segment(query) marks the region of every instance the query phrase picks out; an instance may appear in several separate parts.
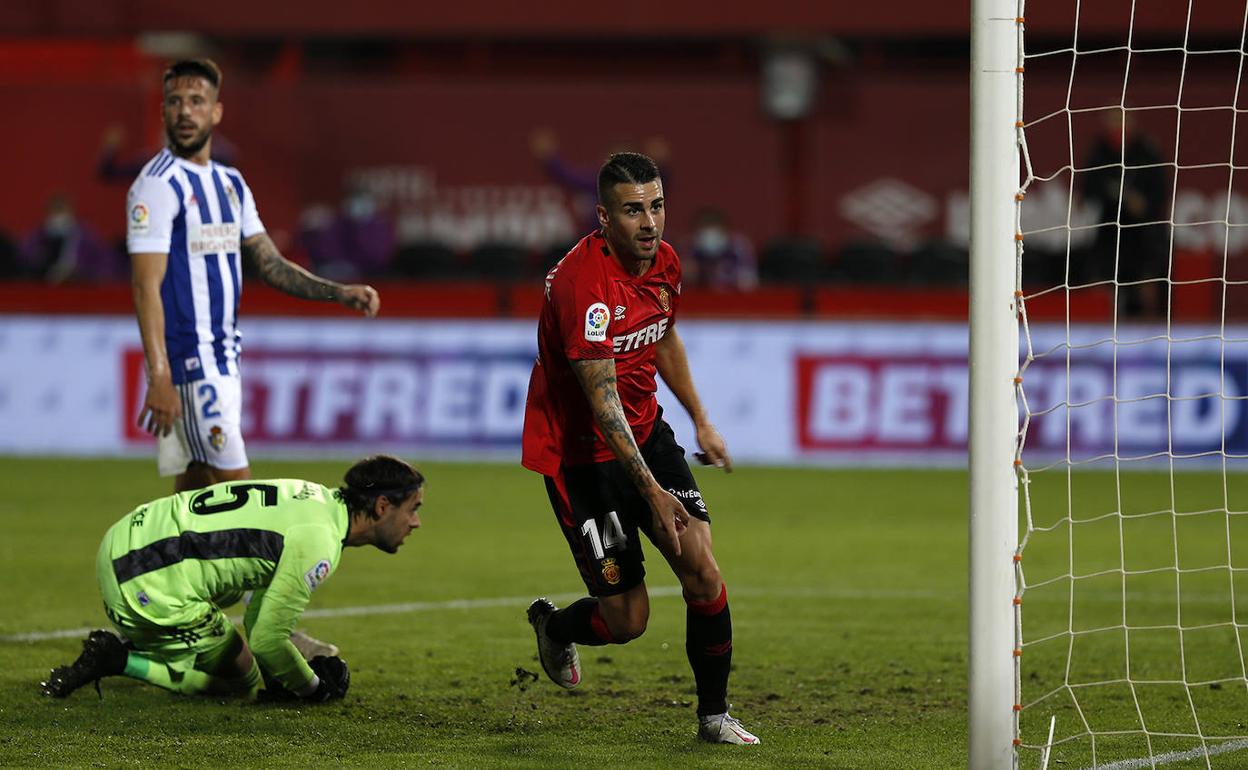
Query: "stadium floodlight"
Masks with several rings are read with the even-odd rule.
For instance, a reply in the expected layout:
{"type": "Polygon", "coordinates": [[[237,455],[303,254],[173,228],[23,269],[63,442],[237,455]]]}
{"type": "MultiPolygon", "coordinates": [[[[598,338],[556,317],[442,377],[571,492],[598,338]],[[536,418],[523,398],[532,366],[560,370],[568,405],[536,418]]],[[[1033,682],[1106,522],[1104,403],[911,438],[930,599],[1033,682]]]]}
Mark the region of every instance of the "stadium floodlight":
{"type": "Polygon", "coordinates": [[[975,0],[972,5],[971,155],[969,767],[973,768],[1125,768],[1248,766],[1248,622],[1248,325],[1227,322],[1241,285],[1234,259],[1248,226],[1248,205],[1234,183],[1245,178],[1244,77],[1248,4],[1245,0],[1049,4],[1037,11],[1068,14],[1068,30],[1029,46],[1023,0],[975,0]],[[1065,313],[1062,324],[1034,323],[1031,313],[1044,303],[1065,313]],[[1209,258],[1200,272],[1186,252],[1197,240],[1209,258]],[[1195,296],[1203,314],[1192,323],[1183,308],[1195,296]],[[1139,150],[1148,130],[1159,140],[1139,150]]]}

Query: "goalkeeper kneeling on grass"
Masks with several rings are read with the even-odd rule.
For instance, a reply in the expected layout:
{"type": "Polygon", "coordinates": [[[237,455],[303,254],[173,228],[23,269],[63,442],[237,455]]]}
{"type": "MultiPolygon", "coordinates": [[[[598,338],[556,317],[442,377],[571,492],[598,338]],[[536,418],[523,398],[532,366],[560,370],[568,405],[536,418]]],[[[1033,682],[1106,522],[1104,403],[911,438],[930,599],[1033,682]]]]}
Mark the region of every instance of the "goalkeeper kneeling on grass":
{"type": "Polygon", "coordinates": [[[129,513],[108,530],[97,556],[97,575],[107,615],[121,636],[102,630],[93,631],[83,643],[83,652],[73,664],[53,669],[41,692],[61,698],[105,676],[124,675],[180,693],[257,695],[264,680],[266,697],[324,701],[345,696],[349,680],[347,664],[338,657],[318,656],[306,662],[289,638],[314,590],[336,570],[343,547],[370,545],[394,554],[412,529],[419,527],[424,477],[399,458],[380,455],[360,460],[347,471],[343,486],[335,490],[310,481],[291,479],[231,481],[155,500],[129,513]],[[246,640],[222,611],[240,600],[246,591],[254,591],[245,613],[246,640]]]}

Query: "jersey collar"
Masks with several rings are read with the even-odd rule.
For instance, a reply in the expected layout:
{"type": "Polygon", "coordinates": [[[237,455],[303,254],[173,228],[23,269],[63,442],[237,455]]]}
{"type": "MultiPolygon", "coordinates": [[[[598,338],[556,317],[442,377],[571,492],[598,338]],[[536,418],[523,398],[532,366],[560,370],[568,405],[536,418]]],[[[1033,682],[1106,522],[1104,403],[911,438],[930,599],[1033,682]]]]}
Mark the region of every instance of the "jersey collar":
{"type": "Polygon", "coordinates": [[[662,241],[657,249],[650,268],[642,275],[634,275],[627,271],[616,257],[612,255],[601,229],[591,235],[591,248],[595,254],[601,256],[609,265],[608,270],[612,277],[622,280],[639,283],[645,281],[657,272],[659,264],[662,241]]]}

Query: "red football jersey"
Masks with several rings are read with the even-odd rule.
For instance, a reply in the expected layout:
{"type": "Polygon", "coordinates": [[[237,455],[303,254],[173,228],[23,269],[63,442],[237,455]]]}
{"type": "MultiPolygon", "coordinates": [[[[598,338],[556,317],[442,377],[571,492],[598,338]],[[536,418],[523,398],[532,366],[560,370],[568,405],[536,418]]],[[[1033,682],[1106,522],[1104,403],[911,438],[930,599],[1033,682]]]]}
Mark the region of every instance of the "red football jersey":
{"type": "Polygon", "coordinates": [[[681,283],[681,265],[673,247],[661,241],[651,268],[643,276],[630,275],[611,254],[599,232],[583,238],[547,275],[545,298],[538,325],[538,357],[530,379],[524,423],[522,465],[547,476],[557,476],[561,464],[569,466],[614,459],[614,454],[605,443],[569,361],[614,358],[617,372],[617,389],[627,418],[639,446],[649,437],[657,415],[655,345],[674,324],[681,283]]]}

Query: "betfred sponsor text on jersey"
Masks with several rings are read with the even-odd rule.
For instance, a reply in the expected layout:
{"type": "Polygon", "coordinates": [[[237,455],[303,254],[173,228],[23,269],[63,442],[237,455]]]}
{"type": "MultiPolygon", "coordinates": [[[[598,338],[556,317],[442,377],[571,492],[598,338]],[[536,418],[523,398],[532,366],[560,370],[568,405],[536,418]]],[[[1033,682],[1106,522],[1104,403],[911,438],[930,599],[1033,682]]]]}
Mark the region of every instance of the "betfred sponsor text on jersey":
{"type": "Polygon", "coordinates": [[[664,337],[670,319],[664,318],[657,322],[644,327],[626,335],[617,336],[613,338],[613,351],[618,354],[630,352],[644,346],[653,344],[664,337]]]}

